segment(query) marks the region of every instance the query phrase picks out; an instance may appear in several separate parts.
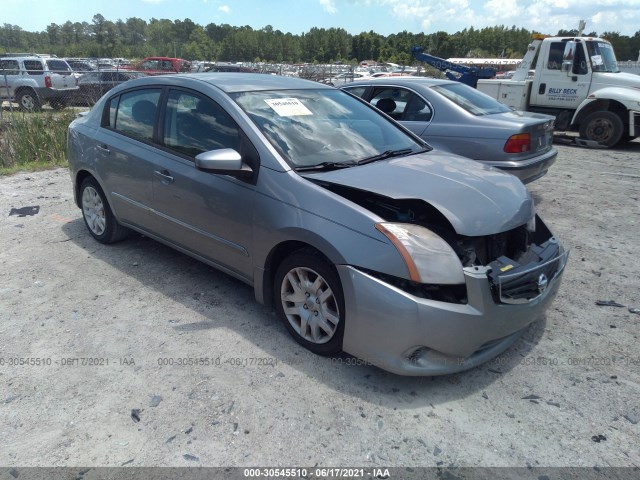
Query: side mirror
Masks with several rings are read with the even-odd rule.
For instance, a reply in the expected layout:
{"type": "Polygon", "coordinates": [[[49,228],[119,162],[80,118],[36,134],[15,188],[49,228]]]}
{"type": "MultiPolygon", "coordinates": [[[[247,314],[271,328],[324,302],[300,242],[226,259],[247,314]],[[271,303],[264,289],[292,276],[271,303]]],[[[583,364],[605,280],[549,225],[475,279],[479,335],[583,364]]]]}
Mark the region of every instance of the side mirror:
{"type": "Polygon", "coordinates": [[[236,176],[250,176],[253,172],[250,166],[242,162],[242,156],[234,149],[225,148],[203,152],[199,154],[195,157],[195,165],[197,169],[214,173],[236,176]]]}
{"type": "Polygon", "coordinates": [[[562,66],[562,71],[567,72],[568,75],[572,73],[575,51],[576,53],[577,43],[574,41],[566,41],[565,47],[563,55],[562,66]]]}

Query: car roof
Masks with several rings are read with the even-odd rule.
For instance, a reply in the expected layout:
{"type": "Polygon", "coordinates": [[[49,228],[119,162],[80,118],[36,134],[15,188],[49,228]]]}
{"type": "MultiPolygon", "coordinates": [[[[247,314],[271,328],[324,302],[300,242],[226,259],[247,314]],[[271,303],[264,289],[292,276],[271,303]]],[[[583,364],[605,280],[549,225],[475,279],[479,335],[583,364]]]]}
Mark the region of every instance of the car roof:
{"type": "Polygon", "coordinates": [[[184,59],[175,57],[167,57],[157,56],[153,56],[151,57],[147,57],[143,59],[142,60],[142,61],[149,60],[172,60],[185,61],[189,61],[184,59]]]}
{"type": "Polygon", "coordinates": [[[397,76],[395,77],[380,77],[360,80],[356,80],[344,86],[343,88],[360,85],[379,84],[410,86],[418,84],[420,85],[429,86],[449,84],[455,84],[460,83],[446,79],[438,79],[426,77],[404,76],[397,76]]]}
{"type": "MultiPolygon", "coordinates": [[[[8,57],[0,57],[0,60],[14,60],[18,61],[27,60],[38,60],[43,61],[52,59],[53,58],[49,58],[34,56],[12,56],[8,57]]],[[[54,58],[57,59],[59,58],[54,58]]]]}
{"type": "Polygon", "coordinates": [[[335,89],[333,87],[316,82],[292,77],[251,73],[221,72],[210,72],[208,73],[186,73],[146,77],[142,79],[131,80],[130,86],[143,84],[148,85],[157,85],[178,84],[184,82],[202,82],[213,86],[227,93],[250,91],[264,91],[298,89],[335,89]]]}

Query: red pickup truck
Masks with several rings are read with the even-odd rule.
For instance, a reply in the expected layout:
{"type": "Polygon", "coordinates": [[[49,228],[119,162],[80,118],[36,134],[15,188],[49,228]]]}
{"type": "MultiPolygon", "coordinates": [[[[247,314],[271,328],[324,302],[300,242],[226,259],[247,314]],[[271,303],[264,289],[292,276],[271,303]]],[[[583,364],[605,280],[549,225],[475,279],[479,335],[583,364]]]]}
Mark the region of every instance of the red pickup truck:
{"type": "Polygon", "coordinates": [[[140,62],[126,67],[129,70],[133,70],[143,72],[149,75],[157,75],[174,73],[189,72],[191,68],[191,63],[185,59],[166,57],[147,57],[140,62]]]}

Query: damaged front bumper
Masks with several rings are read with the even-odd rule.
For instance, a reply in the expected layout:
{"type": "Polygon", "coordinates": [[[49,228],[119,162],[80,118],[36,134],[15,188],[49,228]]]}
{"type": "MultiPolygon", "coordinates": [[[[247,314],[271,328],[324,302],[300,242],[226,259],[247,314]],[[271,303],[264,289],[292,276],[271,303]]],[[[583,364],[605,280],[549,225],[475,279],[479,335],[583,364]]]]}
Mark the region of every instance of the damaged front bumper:
{"type": "Polygon", "coordinates": [[[337,267],[344,290],[346,317],[343,347],[344,351],[381,368],[402,375],[438,375],[459,372],[476,366],[496,356],[513,344],[530,324],[542,318],[557,293],[569,254],[551,237],[536,253],[540,255],[536,261],[518,263],[502,257],[486,267],[468,267],[463,270],[468,298],[466,304],[437,301],[415,296],[355,267],[343,265],[337,267]]]}

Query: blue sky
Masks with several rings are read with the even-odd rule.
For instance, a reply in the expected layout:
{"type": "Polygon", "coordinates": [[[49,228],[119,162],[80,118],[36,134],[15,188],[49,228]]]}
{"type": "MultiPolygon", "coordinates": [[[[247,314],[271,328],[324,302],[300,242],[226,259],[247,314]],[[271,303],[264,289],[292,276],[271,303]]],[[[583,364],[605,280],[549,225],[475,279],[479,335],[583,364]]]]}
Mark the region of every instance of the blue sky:
{"type": "Polygon", "coordinates": [[[402,31],[431,33],[437,31],[455,32],[471,26],[478,28],[497,25],[513,25],[554,35],[560,29],[576,29],[580,18],[587,20],[587,31],[615,31],[630,36],[640,29],[640,0],[414,0],[94,0],[1,0],[0,24],[9,23],[30,31],[43,31],[49,23],[61,24],[68,20],[90,22],[95,13],[100,13],[108,20],[126,19],[130,17],[181,19],[189,18],[197,24],[226,23],[236,26],[248,25],[255,29],[270,25],[279,30],[296,34],[308,31],[312,27],[340,27],[353,34],[371,30],[384,35],[402,31]]]}

